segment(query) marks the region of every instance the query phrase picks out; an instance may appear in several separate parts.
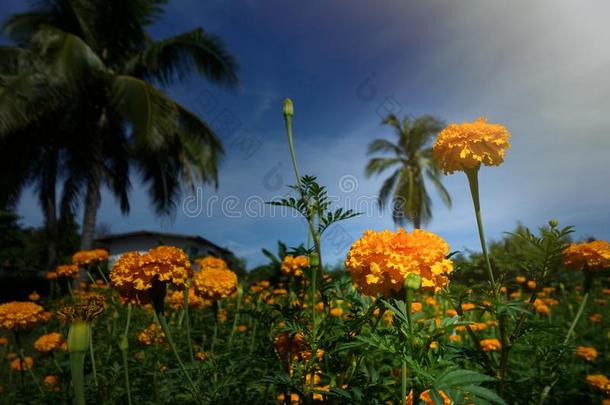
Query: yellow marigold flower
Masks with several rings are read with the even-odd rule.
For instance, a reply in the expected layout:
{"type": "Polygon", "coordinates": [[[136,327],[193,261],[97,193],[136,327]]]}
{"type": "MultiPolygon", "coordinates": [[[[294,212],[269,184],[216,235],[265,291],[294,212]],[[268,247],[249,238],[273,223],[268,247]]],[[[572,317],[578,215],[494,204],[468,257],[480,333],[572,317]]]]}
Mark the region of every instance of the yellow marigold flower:
{"type": "Polygon", "coordinates": [[[197,351],[199,352],[195,353],[195,358],[201,361],[203,361],[207,359],[207,353],[202,351],[197,351]]]}
{"type": "Polygon", "coordinates": [[[460,124],[451,124],[440,132],[433,146],[433,153],[434,157],[445,174],[450,174],[456,171],[464,171],[479,168],[481,164],[489,166],[499,166],[503,161],[505,152],[510,146],[510,133],[504,125],[487,123],[485,118],[481,117],[473,122],[468,122],[460,124]]]}
{"type": "Polygon", "coordinates": [[[40,295],[35,291],[34,291],[28,295],[28,299],[31,301],[35,302],[40,300],[40,295]]]}
{"type": "Polygon", "coordinates": [[[203,258],[195,259],[195,263],[201,270],[216,269],[220,269],[227,270],[229,269],[227,263],[223,259],[212,256],[207,256],[203,258]]]}
{"type": "Polygon", "coordinates": [[[289,276],[300,277],[303,275],[303,269],[309,266],[309,258],[305,256],[296,256],[288,255],[284,257],[281,266],[281,272],[289,276]]]}
{"type": "Polygon", "coordinates": [[[12,330],[20,330],[29,329],[37,324],[49,320],[48,315],[41,306],[32,302],[22,302],[14,301],[0,305],[0,327],[12,330]]]}
{"type": "Polygon", "coordinates": [[[610,243],[603,240],[597,240],[597,241],[581,243],[572,243],[564,251],[564,262],[566,266],[574,269],[581,270],[586,266],[589,270],[594,271],[610,268],[610,243]]]}
{"type": "Polygon", "coordinates": [[[217,269],[211,268],[207,270],[197,272],[193,278],[193,285],[197,294],[206,299],[213,301],[230,296],[236,291],[238,283],[237,275],[232,271],[224,269],[217,269]]]}
{"type": "Polygon", "coordinates": [[[72,258],[73,265],[81,266],[85,266],[96,263],[108,260],[108,252],[103,249],[94,249],[92,250],[80,251],[74,254],[72,258]]]}
{"type": "Polygon", "coordinates": [[[192,271],[189,259],[181,249],[168,246],[160,246],[143,255],[136,252],[130,252],[123,255],[114,265],[110,277],[112,284],[124,298],[131,302],[143,305],[151,301],[150,291],[160,283],[171,284],[180,290],[186,287],[186,281],[191,275],[192,271]]]}
{"type": "Polygon", "coordinates": [[[65,340],[62,334],[57,332],[54,332],[40,336],[34,343],[35,350],[45,353],[50,352],[61,348],[65,340]]]}
{"type": "Polygon", "coordinates": [[[33,366],[34,362],[32,357],[28,356],[26,356],[22,362],[21,358],[17,358],[11,361],[10,366],[12,370],[19,371],[26,371],[30,370],[33,366]]]}
{"type": "Polygon", "coordinates": [[[333,317],[341,317],[343,314],[343,309],[339,307],[335,307],[335,308],[330,309],[329,314],[333,317]]]}
{"type": "Polygon", "coordinates": [[[494,338],[490,338],[488,339],[482,339],[480,342],[482,349],[487,352],[492,351],[496,351],[501,349],[501,344],[499,340],[494,338]]]}
{"type": "Polygon", "coordinates": [[[442,238],[429,231],[417,229],[410,233],[401,228],[395,232],[387,230],[381,232],[365,231],[363,236],[352,245],[346,259],[345,266],[350,269],[353,281],[362,292],[367,295],[375,295],[379,293],[386,297],[400,291],[408,274],[414,274],[421,277],[423,289],[438,292],[448,283],[447,275],[453,271],[453,263],[444,257],[449,253],[449,246],[442,238]]]}
{"type": "Polygon", "coordinates": [[[60,277],[72,277],[76,278],[79,277],[79,268],[77,265],[71,264],[73,265],[61,265],[57,266],[56,271],[57,276],[60,277]]]}
{"type": "Polygon", "coordinates": [[[138,334],[138,341],[144,345],[149,346],[155,344],[155,345],[162,344],[165,340],[165,335],[160,326],[155,323],[151,324],[145,329],[138,334]]]}
{"type": "Polygon", "coordinates": [[[429,346],[430,349],[437,349],[438,347],[438,342],[436,341],[432,341],[429,346]]]}
{"type": "Polygon", "coordinates": [[[597,350],[593,347],[579,346],[577,346],[576,351],[576,355],[581,358],[589,362],[593,361],[597,358],[598,354],[597,350]]]}
{"type": "Polygon", "coordinates": [[[607,393],[610,392],[610,379],[604,375],[600,374],[595,374],[586,376],[586,381],[593,387],[599,390],[603,391],[607,393]]]}

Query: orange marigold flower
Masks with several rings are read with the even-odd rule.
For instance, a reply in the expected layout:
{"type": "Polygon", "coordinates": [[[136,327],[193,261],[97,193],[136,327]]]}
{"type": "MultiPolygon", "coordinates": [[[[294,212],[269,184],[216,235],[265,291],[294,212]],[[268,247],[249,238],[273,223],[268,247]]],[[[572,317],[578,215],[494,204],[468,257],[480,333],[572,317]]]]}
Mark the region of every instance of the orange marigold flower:
{"type": "Polygon", "coordinates": [[[207,353],[202,351],[197,351],[199,352],[195,353],[195,358],[201,361],[203,361],[207,359],[207,353]]]}
{"type": "Polygon", "coordinates": [[[284,257],[281,266],[281,272],[289,276],[301,277],[303,274],[303,268],[309,267],[309,258],[305,256],[296,256],[288,255],[284,257]]]}
{"type": "Polygon", "coordinates": [[[227,263],[222,259],[217,257],[211,256],[207,256],[203,258],[195,259],[195,263],[201,270],[216,269],[220,269],[227,270],[229,269],[227,263]]]}
{"type": "Polygon", "coordinates": [[[15,358],[15,359],[11,361],[10,366],[12,370],[19,371],[26,371],[30,370],[33,366],[34,362],[32,357],[28,356],[23,359],[19,358],[15,358]]]}
{"type": "Polygon", "coordinates": [[[205,299],[215,301],[222,298],[225,298],[231,295],[236,291],[238,284],[237,274],[227,269],[221,269],[211,268],[206,270],[201,270],[194,275],[193,280],[193,285],[197,294],[205,299]]]}
{"type": "MultiPolygon", "coordinates": [[[[211,305],[211,301],[202,298],[196,294],[195,290],[192,286],[189,290],[189,294],[188,298],[189,304],[189,308],[197,308],[201,309],[211,305]]],[[[184,304],[184,291],[173,291],[167,295],[167,300],[170,306],[176,309],[183,308],[184,304]]]]}
{"type": "Polygon", "coordinates": [[[444,257],[449,253],[449,246],[442,238],[432,232],[417,229],[410,233],[401,228],[395,232],[387,230],[380,232],[368,230],[351,247],[345,263],[346,267],[350,269],[353,281],[365,295],[375,295],[379,293],[387,297],[403,289],[403,284],[408,274],[420,275],[423,289],[438,292],[449,282],[447,275],[453,271],[453,262],[444,257]]]}
{"type": "Polygon", "coordinates": [[[96,263],[108,260],[108,252],[103,249],[94,249],[92,250],[80,251],[74,254],[72,258],[73,264],[80,266],[85,266],[96,263]]]}
{"type": "Polygon", "coordinates": [[[8,345],[8,339],[4,337],[0,337],[0,346],[8,345]]]}
{"type": "MultiPolygon", "coordinates": [[[[425,390],[427,391],[422,392],[420,396],[420,400],[430,405],[436,405],[436,403],[432,397],[431,398],[431,394],[430,390],[425,390]]],[[[439,394],[443,401],[443,405],[450,405],[453,403],[451,400],[443,390],[438,390],[438,394],[439,394]]]]}
{"type": "Polygon", "coordinates": [[[481,164],[489,166],[499,166],[503,161],[505,152],[510,146],[510,133],[504,125],[487,123],[485,118],[481,117],[473,122],[467,122],[460,124],[451,124],[440,132],[433,146],[433,153],[434,157],[445,174],[450,174],[456,171],[464,171],[479,168],[481,164]]]}
{"type": "Polygon", "coordinates": [[[610,379],[604,375],[600,374],[593,374],[586,377],[586,381],[593,387],[597,389],[605,392],[610,394],[610,379]]]}
{"type": "Polygon", "coordinates": [[[461,341],[461,336],[456,334],[453,334],[449,336],[449,339],[453,342],[457,342],[461,341]]]}
{"type": "Polygon", "coordinates": [[[470,311],[476,308],[476,305],[473,303],[462,303],[461,306],[461,310],[464,312],[470,311]]]}
{"type": "Polygon", "coordinates": [[[181,249],[169,246],[159,246],[142,255],[137,252],[124,253],[114,265],[110,277],[112,284],[124,298],[131,302],[143,305],[151,301],[150,291],[159,283],[171,284],[179,290],[185,288],[187,279],[191,276],[192,271],[189,259],[181,249]]]}
{"type": "Polygon", "coordinates": [[[601,314],[597,313],[596,313],[589,315],[589,321],[592,323],[600,323],[602,320],[603,319],[601,314]]]}
{"type": "Polygon", "coordinates": [[[482,349],[487,352],[492,351],[496,351],[501,349],[501,344],[499,340],[494,338],[490,338],[488,339],[482,339],[480,342],[482,349]]]}
{"type": "Polygon", "coordinates": [[[40,300],[40,295],[35,291],[34,291],[28,295],[28,299],[35,302],[40,300]]]}
{"type": "Polygon", "coordinates": [[[157,344],[162,344],[165,340],[165,335],[160,326],[155,323],[151,324],[145,329],[138,334],[138,341],[144,345],[149,346],[154,344],[159,345],[157,344]]]}
{"type": "Polygon", "coordinates": [[[597,358],[598,354],[597,350],[593,347],[579,346],[577,346],[576,351],[576,355],[581,358],[585,360],[590,362],[595,360],[597,358]]]}
{"type": "Polygon", "coordinates": [[[333,317],[341,317],[343,314],[343,309],[339,307],[335,307],[335,308],[330,309],[329,314],[333,317]]]}
{"type": "Polygon", "coordinates": [[[40,336],[34,343],[35,350],[45,353],[50,352],[61,348],[65,340],[62,334],[57,332],[54,332],[40,336]]]}
{"type": "Polygon", "coordinates": [[[456,310],[454,309],[450,309],[446,310],[446,315],[452,317],[456,316],[458,314],[456,310]]]}
{"type": "Polygon", "coordinates": [[[537,284],[536,281],[532,280],[528,280],[526,285],[527,285],[528,288],[532,290],[536,289],[537,284]]]}
{"type": "MultiPolygon", "coordinates": [[[[293,404],[298,404],[300,400],[300,398],[298,394],[296,393],[290,393],[290,403],[293,404]]],[[[284,393],[280,393],[276,398],[280,403],[285,403],[285,395],[284,393]]]]}
{"type": "Polygon", "coordinates": [[[53,375],[48,375],[44,377],[44,384],[48,386],[53,386],[57,385],[58,381],[58,380],[57,376],[53,375]]]}
{"type": "Polygon", "coordinates": [[[526,282],[526,277],[522,276],[517,276],[515,279],[516,282],[520,284],[522,284],[526,282]]]}
{"type": "Polygon", "coordinates": [[[0,327],[12,330],[22,330],[30,328],[49,319],[47,314],[41,306],[32,302],[24,302],[14,301],[0,305],[0,327]]]}
{"type": "Polygon", "coordinates": [[[58,278],[57,272],[53,271],[50,271],[46,273],[46,279],[49,280],[54,280],[58,278]]]}
{"type": "Polygon", "coordinates": [[[610,268],[610,243],[603,240],[596,240],[598,241],[579,243],[571,243],[564,251],[564,262],[566,266],[574,269],[581,270],[586,266],[589,270],[594,271],[610,268]]]}
{"type": "Polygon", "coordinates": [[[60,277],[72,277],[76,278],[79,277],[79,268],[77,265],[71,264],[73,265],[61,265],[57,266],[56,271],[57,276],[60,277]]]}

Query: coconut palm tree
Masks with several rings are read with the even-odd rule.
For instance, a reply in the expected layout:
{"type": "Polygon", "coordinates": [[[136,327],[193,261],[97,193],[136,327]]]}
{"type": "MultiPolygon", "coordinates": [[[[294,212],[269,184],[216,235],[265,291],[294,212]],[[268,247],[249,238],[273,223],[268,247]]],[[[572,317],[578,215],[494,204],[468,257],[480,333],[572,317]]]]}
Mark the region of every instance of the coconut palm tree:
{"type": "Polygon", "coordinates": [[[381,153],[390,154],[386,157],[374,157],[369,160],[365,170],[366,176],[378,175],[388,170],[394,171],[383,183],[379,193],[379,200],[383,208],[391,198],[393,220],[396,225],[413,224],[415,228],[419,228],[430,220],[432,216],[432,203],[426,187],[426,179],[435,187],[446,205],[451,207],[451,199],[441,180],[442,174],[432,155],[431,141],[434,137],[443,127],[442,121],[432,116],[426,115],[411,119],[406,115],[401,122],[394,114],[390,114],[381,123],[393,128],[397,140],[375,139],[368,146],[368,155],[381,153]]]}
{"type": "Polygon", "coordinates": [[[41,137],[36,135],[51,118],[60,117],[72,123],[59,139],[56,167],[64,180],[62,208],[75,210],[79,202],[84,202],[81,248],[91,248],[102,185],[106,184],[120,200],[122,211],[128,212],[129,169],[133,168],[139,171],[158,213],[171,214],[183,186],[192,186],[198,182],[217,185],[217,163],[223,152],[221,143],[209,126],[197,116],[166,95],[161,89],[187,77],[189,73],[195,72],[216,84],[234,87],[238,83],[235,61],[219,38],[199,28],[162,40],[152,40],[145,29],[162,15],[165,0],[44,0],[32,11],[13,16],[4,25],[3,30],[17,46],[0,48],[0,138],[4,139],[29,134],[29,142],[39,141],[41,137]]]}

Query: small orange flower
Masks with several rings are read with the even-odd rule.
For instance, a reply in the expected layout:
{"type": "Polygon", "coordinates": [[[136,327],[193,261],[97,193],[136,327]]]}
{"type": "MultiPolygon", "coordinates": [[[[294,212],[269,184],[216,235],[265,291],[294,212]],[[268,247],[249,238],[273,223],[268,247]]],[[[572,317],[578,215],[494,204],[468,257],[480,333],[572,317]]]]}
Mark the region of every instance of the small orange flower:
{"type": "Polygon", "coordinates": [[[516,282],[520,284],[522,284],[526,282],[526,277],[522,276],[517,276],[515,279],[516,282]]]}
{"type": "Polygon", "coordinates": [[[108,260],[108,252],[103,249],[94,249],[92,250],[80,251],[74,254],[72,258],[72,263],[78,266],[86,266],[100,262],[108,260]]]}
{"type": "Polygon", "coordinates": [[[34,291],[28,295],[28,299],[31,301],[35,302],[40,300],[40,295],[35,291],[34,291]]]}
{"type": "Polygon", "coordinates": [[[281,272],[289,276],[299,277],[303,277],[303,269],[309,266],[309,258],[305,256],[296,256],[288,255],[284,257],[281,266],[281,272]]]}
{"type": "Polygon", "coordinates": [[[526,284],[529,289],[532,290],[536,289],[537,284],[536,281],[532,280],[527,281],[527,284],[526,284]]]}
{"type": "Polygon", "coordinates": [[[339,307],[335,307],[335,308],[330,309],[329,314],[333,317],[341,317],[343,314],[343,309],[339,307]]]}
{"type": "Polygon", "coordinates": [[[35,350],[43,353],[47,353],[61,348],[65,340],[62,334],[57,332],[54,332],[40,336],[34,343],[35,350]]]}
{"type": "Polygon", "coordinates": [[[576,355],[581,358],[589,362],[593,361],[597,358],[598,354],[597,350],[593,347],[579,346],[577,346],[576,351],[576,355]]]}
{"type": "Polygon", "coordinates": [[[61,265],[57,266],[56,271],[57,276],[60,277],[71,277],[78,278],[79,276],[79,267],[76,265],[72,264],[70,265],[61,265]]]}
{"type": "Polygon", "coordinates": [[[483,339],[480,341],[481,347],[485,352],[501,350],[501,344],[499,340],[494,338],[490,338],[488,339],[483,339]]]}
{"type": "Polygon", "coordinates": [[[610,393],[610,379],[604,375],[600,374],[594,374],[586,376],[586,381],[593,387],[601,391],[608,393],[610,393]]]}
{"type": "Polygon", "coordinates": [[[19,371],[26,371],[30,370],[33,366],[34,362],[33,363],[33,358],[28,356],[23,359],[19,358],[15,358],[15,359],[11,361],[10,366],[12,370],[19,371]]]}

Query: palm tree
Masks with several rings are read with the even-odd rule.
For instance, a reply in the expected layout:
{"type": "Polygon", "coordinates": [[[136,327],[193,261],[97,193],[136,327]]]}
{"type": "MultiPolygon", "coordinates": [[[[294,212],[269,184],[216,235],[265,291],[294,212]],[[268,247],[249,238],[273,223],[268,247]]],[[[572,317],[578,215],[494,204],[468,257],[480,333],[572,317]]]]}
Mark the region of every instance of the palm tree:
{"type": "MultiPolygon", "coordinates": [[[[4,141],[28,133],[25,143],[39,141],[42,124],[57,116],[71,124],[55,142],[57,146],[56,174],[63,176],[62,210],[74,210],[84,201],[81,247],[85,249],[92,245],[101,188],[104,182],[119,199],[123,212],[128,212],[129,169],[134,168],[139,171],[159,214],[171,214],[183,186],[192,186],[197,182],[217,185],[217,163],[223,152],[221,143],[209,126],[197,116],[169,97],[158,86],[167,86],[185,78],[193,71],[219,85],[234,87],[238,82],[235,61],[219,38],[198,28],[164,40],[153,40],[144,29],[162,15],[164,0],[45,0],[33,11],[13,16],[4,25],[4,32],[17,43],[15,47],[0,47],[0,137],[4,141]]],[[[12,190],[17,194],[24,185],[23,181],[12,190]]],[[[42,139],[44,150],[53,139],[42,139]]]]}
{"type": "Polygon", "coordinates": [[[389,157],[375,157],[370,159],[365,170],[366,176],[378,175],[390,169],[394,169],[393,174],[384,181],[379,193],[379,198],[382,208],[386,205],[391,195],[392,215],[395,225],[401,225],[412,223],[417,229],[430,220],[432,216],[431,208],[432,204],[426,186],[425,178],[431,182],[437,190],[446,206],[451,207],[451,199],[441,180],[442,174],[432,155],[431,140],[443,127],[442,121],[432,116],[426,115],[411,119],[406,115],[401,122],[394,114],[390,114],[382,121],[382,125],[387,125],[392,127],[397,138],[395,142],[384,139],[373,140],[368,147],[368,154],[387,153],[389,157]]]}

